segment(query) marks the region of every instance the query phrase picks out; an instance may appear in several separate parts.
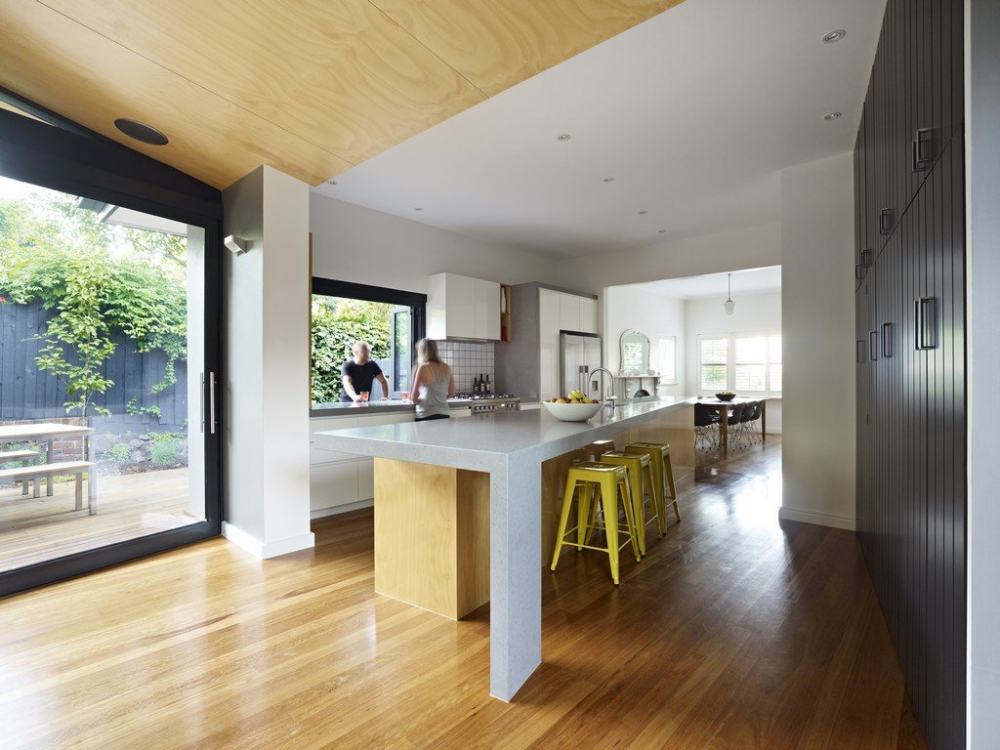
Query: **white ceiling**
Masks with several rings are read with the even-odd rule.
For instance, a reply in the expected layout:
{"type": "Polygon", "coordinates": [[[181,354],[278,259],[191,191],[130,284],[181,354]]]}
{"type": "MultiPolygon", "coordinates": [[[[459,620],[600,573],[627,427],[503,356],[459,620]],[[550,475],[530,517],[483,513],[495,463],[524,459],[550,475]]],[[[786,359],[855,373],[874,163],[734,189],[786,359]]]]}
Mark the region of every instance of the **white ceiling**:
{"type": "Polygon", "coordinates": [[[314,188],[323,194],[433,225],[551,255],[575,256],[633,246],[661,239],[777,220],[779,207],[778,169],[852,149],[886,0],[689,0],[678,6],[548,70],[428,130],[338,176],[336,184],[314,188]],[[821,36],[839,27],[848,30],[845,40],[823,45],[821,36]],[[840,120],[824,122],[825,113],[842,111],[840,120]],[[559,133],[571,133],[569,142],[556,141],[559,133]]]}
{"type": "MultiPolygon", "coordinates": [[[[628,289],[635,289],[665,297],[684,299],[719,297],[721,301],[727,297],[727,273],[713,274],[667,279],[622,286],[628,289]]],[[[741,295],[780,291],[781,287],[781,266],[736,271],[732,272],[732,293],[735,300],[741,295]]]]}

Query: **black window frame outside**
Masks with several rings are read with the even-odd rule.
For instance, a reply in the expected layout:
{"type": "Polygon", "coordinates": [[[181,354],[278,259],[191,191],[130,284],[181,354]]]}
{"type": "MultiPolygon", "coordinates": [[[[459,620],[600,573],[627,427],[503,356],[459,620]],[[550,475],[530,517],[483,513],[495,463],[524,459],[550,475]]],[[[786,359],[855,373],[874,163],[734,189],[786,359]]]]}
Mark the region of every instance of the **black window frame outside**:
{"type": "MultiPolygon", "coordinates": [[[[411,331],[410,352],[415,352],[415,343],[426,335],[426,311],[427,295],[409,291],[313,276],[311,290],[312,295],[344,298],[390,304],[409,307],[411,311],[411,331]]],[[[311,412],[321,412],[324,410],[313,408],[310,393],[310,404],[311,412]]]]}

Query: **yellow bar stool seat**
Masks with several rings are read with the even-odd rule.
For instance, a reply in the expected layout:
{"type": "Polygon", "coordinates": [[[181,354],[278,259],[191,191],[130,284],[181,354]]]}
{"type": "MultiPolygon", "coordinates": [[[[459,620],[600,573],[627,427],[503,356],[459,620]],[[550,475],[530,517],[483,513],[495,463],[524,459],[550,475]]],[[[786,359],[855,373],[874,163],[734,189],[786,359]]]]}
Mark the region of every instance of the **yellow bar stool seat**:
{"type": "Polygon", "coordinates": [[[636,442],[629,444],[624,452],[648,455],[651,459],[654,478],[658,491],[660,505],[658,514],[661,524],[661,534],[666,532],[666,511],[668,506],[672,506],[677,522],[681,522],[681,517],[670,457],[670,444],[651,442],[636,442]]]}
{"type": "Polygon", "coordinates": [[[624,466],[591,462],[582,462],[571,465],[567,472],[567,478],[551,569],[556,570],[562,547],[566,545],[581,549],[591,549],[608,553],[612,578],[615,584],[619,584],[619,551],[630,543],[637,561],[640,557],[633,512],[633,503],[627,471],[624,466]],[[588,543],[594,529],[594,514],[592,510],[598,503],[602,506],[607,543],[606,547],[592,546],[588,543]],[[577,526],[571,529],[567,529],[573,503],[577,501],[577,526]],[[619,527],[619,510],[624,510],[626,525],[625,534],[619,527]],[[577,534],[575,543],[566,539],[574,530],[577,534]]]}
{"type": "Polygon", "coordinates": [[[656,490],[657,486],[651,460],[647,454],[631,453],[620,451],[607,451],[600,456],[597,462],[623,466],[627,469],[634,508],[633,513],[638,534],[638,543],[641,554],[646,555],[645,527],[649,521],[655,522],[657,533],[661,528],[659,513],[659,499],[656,490]],[[647,497],[652,513],[646,514],[647,497]]]}

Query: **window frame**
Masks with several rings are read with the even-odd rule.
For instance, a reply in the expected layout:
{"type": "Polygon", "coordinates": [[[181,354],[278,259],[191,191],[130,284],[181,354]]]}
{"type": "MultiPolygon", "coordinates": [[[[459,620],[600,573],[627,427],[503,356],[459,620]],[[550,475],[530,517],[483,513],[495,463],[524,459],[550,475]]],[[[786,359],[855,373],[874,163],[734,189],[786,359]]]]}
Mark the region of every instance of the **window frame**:
{"type": "MultiPolygon", "coordinates": [[[[426,335],[426,311],[427,295],[409,291],[313,276],[311,283],[310,302],[313,295],[343,298],[389,304],[409,308],[411,313],[411,336],[410,345],[412,369],[412,358],[415,354],[416,342],[426,335]]],[[[311,376],[312,370],[311,364],[312,350],[310,332],[310,413],[321,414],[327,410],[312,408],[311,376]]],[[[393,384],[392,395],[400,393],[393,384]]],[[[394,329],[391,337],[395,339],[394,329]]]]}
{"type": "Polygon", "coordinates": [[[661,374],[661,378],[659,382],[664,385],[678,385],[678,350],[677,340],[678,338],[675,334],[670,336],[661,336],[657,337],[657,354],[658,364],[661,374]],[[659,360],[660,348],[663,341],[668,341],[672,342],[673,353],[672,360],[672,377],[668,378],[662,377],[664,362],[659,360]]]}
{"type": "MultiPolygon", "coordinates": [[[[726,340],[726,389],[739,395],[754,397],[779,398],[782,394],[782,390],[772,390],[771,385],[771,369],[773,365],[782,365],[782,361],[772,362],[771,357],[771,338],[782,336],[782,331],[744,331],[715,334],[698,334],[696,338],[697,373],[698,391],[702,392],[702,373],[703,367],[718,363],[702,363],[702,340],[726,340]],[[765,342],[765,359],[762,365],[764,369],[765,389],[737,391],[736,386],[736,368],[739,363],[736,361],[737,339],[763,338],[765,342]]],[[[762,364],[760,363],[742,363],[746,364],[762,364]]]]}

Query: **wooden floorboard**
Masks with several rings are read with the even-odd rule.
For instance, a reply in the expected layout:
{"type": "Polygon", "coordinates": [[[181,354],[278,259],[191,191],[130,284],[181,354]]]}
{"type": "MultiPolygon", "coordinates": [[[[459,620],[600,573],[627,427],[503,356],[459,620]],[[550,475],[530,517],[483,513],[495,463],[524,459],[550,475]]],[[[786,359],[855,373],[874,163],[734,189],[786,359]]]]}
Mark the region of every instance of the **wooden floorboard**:
{"type": "Polygon", "coordinates": [[[318,521],[316,549],[259,563],[223,540],[214,540],[0,601],[0,718],[4,748],[582,748],[890,748],[897,750],[925,747],[905,695],[895,655],[854,537],[850,532],[776,520],[780,494],[780,441],[770,442],[715,467],[703,467],[683,497],[683,521],[654,543],[642,563],[626,562],[620,588],[612,585],[600,554],[567,552],[556,574],[543,573],[543,664],[510,705],[488,697],[488,606],[457,623],[373,594],[372,512],[364,511],[318,521]]]}

